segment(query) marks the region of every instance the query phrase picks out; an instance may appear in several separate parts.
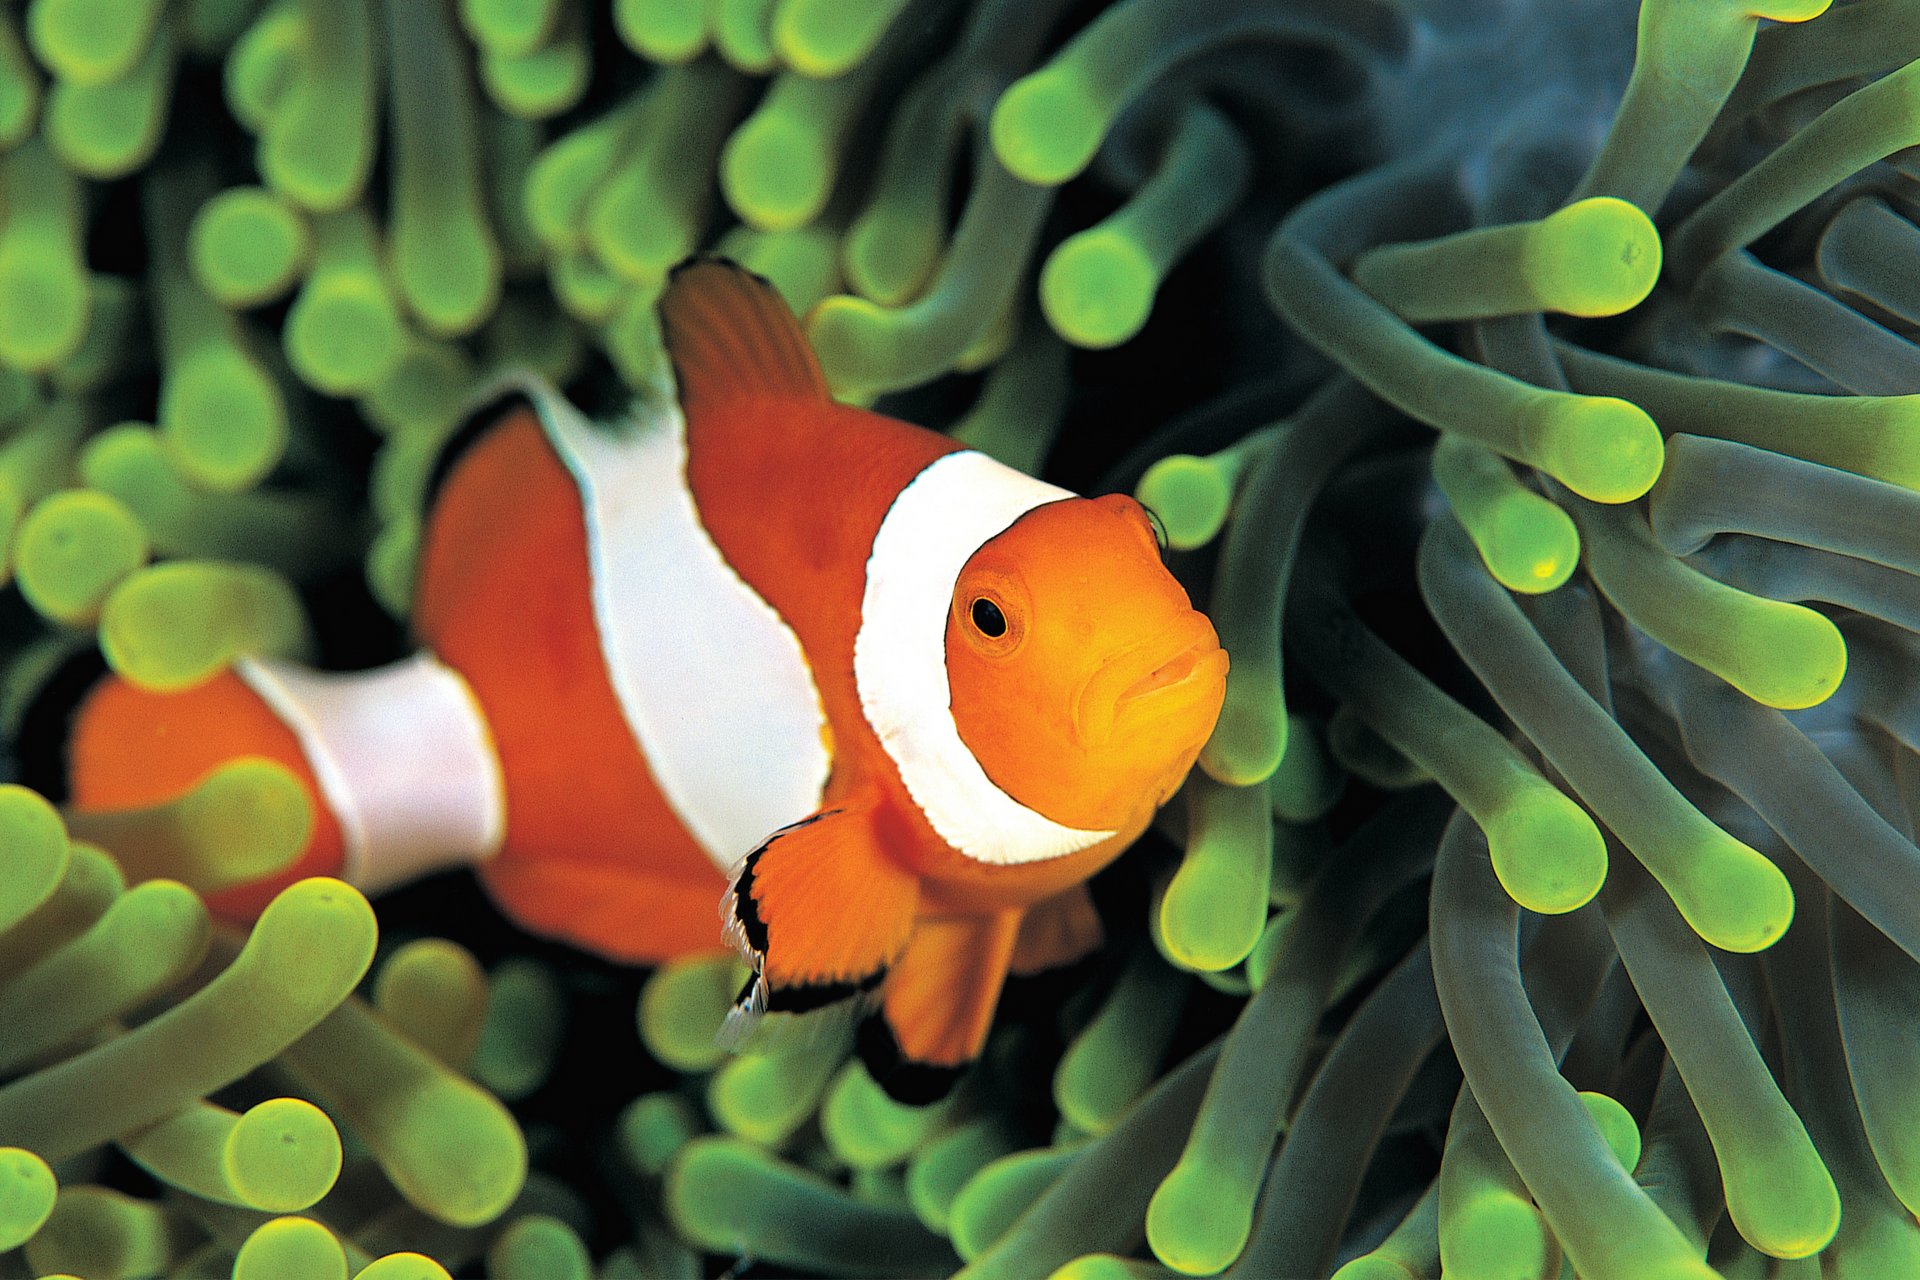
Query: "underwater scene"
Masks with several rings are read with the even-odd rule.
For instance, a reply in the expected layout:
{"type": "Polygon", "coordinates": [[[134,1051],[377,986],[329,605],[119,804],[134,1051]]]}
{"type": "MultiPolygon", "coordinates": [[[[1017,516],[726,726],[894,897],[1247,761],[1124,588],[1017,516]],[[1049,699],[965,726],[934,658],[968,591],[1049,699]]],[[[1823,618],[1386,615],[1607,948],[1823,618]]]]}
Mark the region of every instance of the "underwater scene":
{"type": "Polygon", "coordinates": [[[1920,1279],[1920,0],[5,0],[0,9],[0,1280],[588,1280],[966,1276],[973,1280],[1815,1280],[1920,1279]],[[1115,704],[1210,682],[1179,734],[1160,721],[1078,773],[1050,699],[1109,639],[1076,631],[1016,681],[992,664],[1042,630],[977,562],[1070,508],[1128,548],[1056,531],[1048,573],[1100,618],[1197,607],[1208,619],[1115,704]],[[705,703],[748,633],[797,658],[805,712],[733,695],[725,720],[680,716],[719,767],[677,774],[619,719],[634,680],[705,703]],[[646,439],[681,525],[622,487],[617,439],[646,439]],[[636,889],[641,844],[751,832],[636,889]],[[777,741],[804,746],[817,774],[795,808],[755,771],[777,741]],[[760,611],[709,610],[677,586],[694,564],[760,611]],[[519,842],[535,809],[553,820],[538,864],[519,842]],[[928,581],[933,613],[894,617],[928,581]]]}

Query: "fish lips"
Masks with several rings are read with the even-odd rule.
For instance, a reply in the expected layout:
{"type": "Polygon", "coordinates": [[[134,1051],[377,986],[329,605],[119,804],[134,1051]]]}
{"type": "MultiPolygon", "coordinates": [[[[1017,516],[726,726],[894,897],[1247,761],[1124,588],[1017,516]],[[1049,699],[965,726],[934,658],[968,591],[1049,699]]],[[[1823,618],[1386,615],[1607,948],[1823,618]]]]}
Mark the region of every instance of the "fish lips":
{"type": "Polygon", "coordinates": [[[1076,700],[1075,723],[1084,744],[1092,749],[1109,744],[1117,734],[1131,735],[1141,729],[1212,699],[1216,710],[1223,691],[1228,658],[1203,615],[1194,614],[1198,625],[1184,625],[1172,632],[1114,654],[1101,664],[1086,682],[1076,700]]]}

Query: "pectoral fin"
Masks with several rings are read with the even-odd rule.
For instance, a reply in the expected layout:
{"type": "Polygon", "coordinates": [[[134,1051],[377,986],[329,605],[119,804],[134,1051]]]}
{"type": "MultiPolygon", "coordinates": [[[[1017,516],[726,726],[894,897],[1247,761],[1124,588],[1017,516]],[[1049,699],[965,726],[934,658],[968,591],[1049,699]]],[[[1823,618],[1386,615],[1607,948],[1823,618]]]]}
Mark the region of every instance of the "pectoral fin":
{"type": "Polygon", "coordinates": [[[1020,931],[1021,911],[1010,910],[993,914],[921,919],[886,983],[880,1016],[862,1027],[860,1049],[874,1079],[896,1100],[917,1106],[943,1096],[983,1047],[1020,931]]]}
{"type": "Polygon", "coordinates": [[[777,832],[744,859],[721,906],[725,933],[754,971],[730,1018],[729,1037],[737,1039],[756,1016],[766,1012],[803,1012],[874,992],[909,942],[918,899],[918,880],[880,851],[870,808],[851,807],[824,811],[777,832]]]}
{"type": "Polygon", "coordinates": [[[1088,956],[1102,945],[1105,936],[1102,924],[1086,886],[1082,883],[1030,906],[1022,920],[1010,965],[1011,974],[1026,976],[1069,965],[1088,956]]]}

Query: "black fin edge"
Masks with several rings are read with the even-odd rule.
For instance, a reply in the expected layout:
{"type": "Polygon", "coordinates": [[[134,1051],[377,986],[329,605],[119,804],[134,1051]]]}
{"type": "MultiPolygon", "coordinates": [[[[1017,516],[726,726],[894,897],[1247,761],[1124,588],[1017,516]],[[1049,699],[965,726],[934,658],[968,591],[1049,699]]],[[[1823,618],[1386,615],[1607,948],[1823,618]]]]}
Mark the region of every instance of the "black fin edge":
{"type": "Polygon", "coordinates": [[[532,400],[523,388],[511,387],[475,406],[448,435],[439,448],[423,490],[421,509],[423,513],[432,509],[439,493],[460,459],[490,431],[509,417],[516,407],[522,406],[537,413],[532,400]]]}
{"type": "Polygon", "coordinates": [[[731,896],[732,923],[738,926],[741,939],[754,957],[765,957],[769,944],[768,931],[758,912],[757,903],[752,894],[754,874],[759,858],[771,844],[771,839],[747,855],[735,880],[731,896]]]}
{"type": "Polygon", "coordinates": [[[752,891],[759,858],[784,836],[843,811],[835,808],[817,812],[774,833],[743,858],[720,905],[724,936],[753,970],[733,1002],[729,1018],[755,1018],[764,1013],[809,1013],[844,1001],[865,997],[877,991],[887,976],[886,967],[853,980],[833,980],[776,986],[767,981],[764,970],[771,938],[752,891]]]}
{"type": "Polygon", "coordinates": [[[725,935],[752,967],[756,977],[761,973],[769,945],[769,935],[752,892],[755,872],[759,859],[783,836],[840,813],[839,808],[817,812],[777,830],[741,860],[739,869],[731,878],[729,890],[723,899],[721,914],[725,935]]]}
{"type": "MultiPolygon", "coordinates": [[[[863,997],[876,991],[885,979],[886,971],[881,970],[854,981],[835,981],[779,986],[768,984],[764,1004],[764,1012],[801,1014],[815,1011],[844,1001],[863,997]]],[[[756,986],[762,979],[750,975],[735,1000],[735,1007],[746,1006],[751,1000],[756,986]]]]}
{"type": "Polygon", "coordinates": [[[731,257],[723,254],[706,253],[690,255],[672,266],[667,273],[667,281],[669,285],[681,274],[699,265],[711,263],[737,270],[777,293],[777,288],[769,278],[747,267],[731,257]]]}
{"type": "Polygon", "coordinates": [[[890,1098],[904,1106],[927,1106],[946,1098],[971,1067],[971,1062],[953,1067],[917,1061],[906,1056],[893,1031],[882,1016],[873,1016],[863,1022],[858,1032],[857,1051],[872,1078],[890,1098]]]}
{"type": "Polygon", "coordinates": [[[79,708],[95,687],[110,674],[109,668],[98,646],[87,645],[62,660],[33,694],[22,711],[13,746],[18,782],[36,791],[53,804],[63,804],[70,798],[70,737],[79,708]]]}

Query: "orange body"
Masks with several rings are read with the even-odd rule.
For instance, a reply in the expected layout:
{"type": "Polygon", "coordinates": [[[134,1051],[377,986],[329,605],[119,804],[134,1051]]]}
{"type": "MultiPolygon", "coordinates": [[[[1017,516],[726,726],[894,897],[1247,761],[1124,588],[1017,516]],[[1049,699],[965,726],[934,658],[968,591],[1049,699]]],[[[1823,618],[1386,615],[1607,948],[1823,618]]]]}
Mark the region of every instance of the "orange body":
{"type": "Polygon", "coordinates": [[[663,798],[620,713],[608,680],[589,600],[589,566],[578,495],[528,410],[522,409],[493,429],[462,457],[442,488],[423,547],[414,623],[419,640],[466,677],[484,711],[499,755],[508,800],[504,848],[480,870],[496,900],[530,930],[574,941],[615,959],[648,962],[715,946],[715,869],[663,798]]]}
{"type": "MultiPolygon", "coordinates": [[[[742,1008],[803,1009],[847,997],[879,1000],[884,1056],[938,1069],[959,1066],[979,1051],[1004,974],[1064,963],[1097,946],[1100,928],[1082,885],[1136,837],[1190,767],[1220,708],[1226,662],[1210,628],[1162,566],[1145,513],[1128,498],[1077,499],[1006,473],[1012,523],[977,514],[965,485],[937,484],[988,464],[934,433],[831,401],[791,316],[767,287],[727,264],[703,263],[678,275],[661,307],[684,414],[684,482],[704,533],[732,573],[780,619],[803,654],[831,762],[815,813],[797,812],[746,856],[730,888],[646,751],[609,640],[603,563],[577,471],[524,400],[487,427],[449,468],[425,527],[413,625],[420,643],[466,682],[497,758],[503,829],[498,851],[477,869],[502,907],[527,927],[626,961],[651,961],[716,945],[715,905],[726,891],[727,932],[757,970],[742,1008]],[[888,645],[911,633],[920,649],[898,664],[888,645]],[[933,583],[918,580],[921,538],[933,583]]],[[[109,679],[83,704],[71,745],[72,802],[80,809],[115,809],[164,802],[234,755],[267,755],[288,765],[314,790],[319,822],[294,875],[337,870],[342,846],[299,738],[237,678],[226,674],[188,693],[156,696],[109,679]]],[[[674,627],[674,584],[623,583],[625,618],[674,627]]],[[[232,893],[221,905],[253,911],[278,883],[232,893]]]]}

